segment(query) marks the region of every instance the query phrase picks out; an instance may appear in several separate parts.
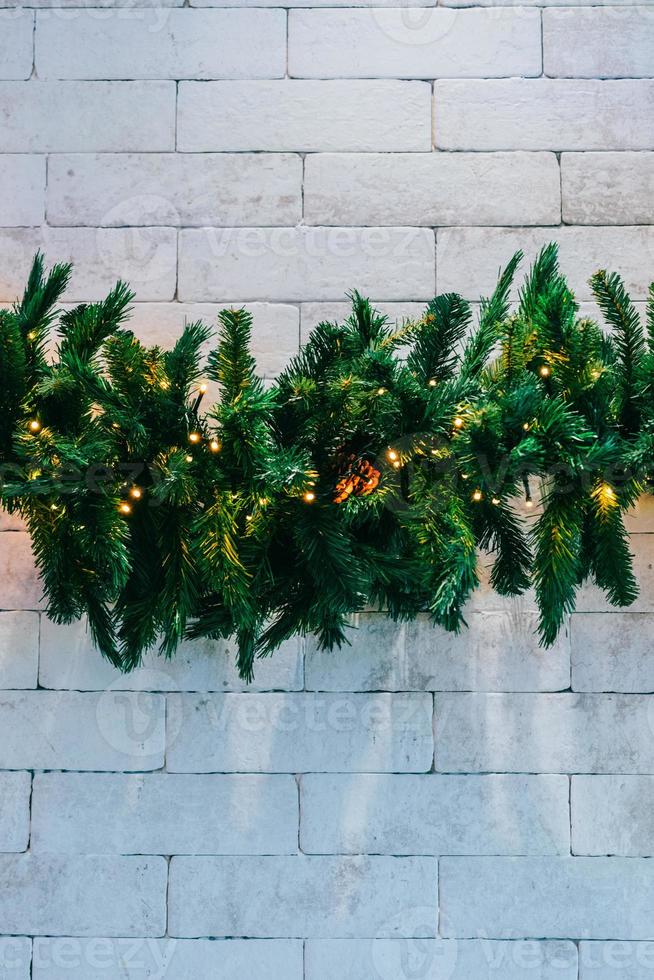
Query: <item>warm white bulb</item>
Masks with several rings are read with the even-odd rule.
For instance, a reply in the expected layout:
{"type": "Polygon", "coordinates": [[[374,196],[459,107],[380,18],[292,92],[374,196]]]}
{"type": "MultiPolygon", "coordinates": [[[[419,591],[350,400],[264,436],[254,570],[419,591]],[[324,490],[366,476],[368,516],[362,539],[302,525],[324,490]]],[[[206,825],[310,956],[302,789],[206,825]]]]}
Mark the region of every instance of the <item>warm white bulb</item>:
{"type": "Polygon", "coordinates": [[[460,417],[456,417],[453,421],[453,425],[455,429],[460,429],[462,428],[464,424],[464,420],[460,417]]]}
{"type": "Polygon", "coordinates": [[[221,445],[218,439],[213,438],[209,444],[210,450],[215,453],[219,452],[221,449],[221,445]]]}
{"type": "Polygon", "coordinates": [[[315,499],[316,497],[315,493],[311,491],[307,491],[303,496],[303,498],[304,502],[308,503],[312,503],[315,499]]]}
{"type": "Polygon", "coordinates": [[[29,428],[31,432],[36,433],[40,431],[42,427],[40,422],[36,418],[29,422],[29,428]]]}
{"type": "Polygon", "coordinates": [[[190,442],[194,444],[200,443],[201,437],[200,433],[196,432],[191,432],[188,437],[190,442]]]}
{"type": "Polygon", "coordinates": [[[547,365],[542,365],[539,370],[540,376],[544,378],[549,377],[551,373],[551,368],[547,365]]]}
{"type": "Polygon", "coordinates": [[[396,451],[391,449],[389,449],[387,455],[389,459],[389,460],[394,461],[398,459],[398,455],[396,451]]]}
{"type": "Polygon", "coordinates": [[[476,502],[480,502],[482,499],[483,495],[481,491],[482,490],[477,489],[473,492],[472,496],[472,500],[476,502]]]}

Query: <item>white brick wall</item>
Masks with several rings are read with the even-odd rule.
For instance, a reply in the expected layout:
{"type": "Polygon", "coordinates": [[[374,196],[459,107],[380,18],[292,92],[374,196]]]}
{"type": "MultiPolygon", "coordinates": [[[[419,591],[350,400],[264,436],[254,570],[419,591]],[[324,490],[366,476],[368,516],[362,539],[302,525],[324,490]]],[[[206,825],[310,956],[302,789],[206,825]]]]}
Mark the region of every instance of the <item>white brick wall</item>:
{"type": "MultiPolygon", "coordinates": [[[[47,620],[26,534],[19,521],[0,513],[0,977],[4,980],[419,980],[651,980],[654,975],[654,656],[654,509],[648,497],[628,521],[642,593],[630,611],[609,611],[596,588],[583,587],[578,609],[552,650],[542,651],[534,638],[534,596],[510,603],[483,586],[470,603],[469,630],[454,638],[426,622],[394,626],[375,613],[361,616],[343,653],[321,654],[311,640],[294,640],[260,666],[249,689],[236,675],[232,643],[187,642],[173,662],[150,655],[134,674],[121,676],[94,652],[84,623],[58,627],[47,620]]],[[[498,269],[518,246],[530,257],[551,238],[560,243],[563,265],[591,316],[588,276],[601,264],[621,271],[641,309],[654,273],[654,3],[618,0],[312,0],[0,0],[0,303],[11,302],[22,289],[33,251],[76,262],[69,301],[97,299],[120,277],[130,280],[138,296],[131,326],[147,343],[171,344],[184,320],[215,319],[219,306],[245,302],[255,315],[254,353],[267,378],[278,373],[319,319],[344,316],[347,288],[365,290],[393,320],[416,316],[435,291],[459,290],[473,301],[492,288],[498,269]]]]}

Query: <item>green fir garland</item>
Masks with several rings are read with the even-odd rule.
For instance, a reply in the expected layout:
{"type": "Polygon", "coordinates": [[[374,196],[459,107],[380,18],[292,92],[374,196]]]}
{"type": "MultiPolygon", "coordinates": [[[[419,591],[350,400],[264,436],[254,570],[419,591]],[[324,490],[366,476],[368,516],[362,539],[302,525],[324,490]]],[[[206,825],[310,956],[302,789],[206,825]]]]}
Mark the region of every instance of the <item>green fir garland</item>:
{"type": "Polygon", "coordinates": [[[469,304],[455,293],[436,296],[420,319],[396,329],[356,292],[345,323],[321,323],[282,375],[268,388],[257,376],[250,349],[251,317],[245,310],[223,310],[214,347],[202,357],[213,332],[201,323],[186,325],[172,351],[144,347],[126,325],[132,293],[120,282],[105,300],[56,314],[71,268],[59,264],[46,274],[42,256],[36,257],[22,301],[0,315],[0,453],[3,505],[26,520],[53,620],[67,623],[86,614],[97,648],[121,670],[132,670],[153,645],[170,657],[183,637],[237,638],[240,675],[251,680],[256,657],[267,656],[294,634],[316,633],[325,649],[344,644],[351,615],[372,605],[403,621],[425,610],[448,631],[463,627],[465,603],[478,585],[478,551],[488,553],[494,590],[508,597],[535,588],[542,644],[552,644],[586,578],[594,580],[615,606],[629,605],[638,594],[622,516],[647,486],[654,454],[654,288],[651,292],[645,329],[618,276],[599,271],[590,282],[611,332],[579,316],[576,301],[558,267],[556,246],[550,244],[537,256],[512,310],[508,296],[522,255],[513,256],[491,297],[481,301],[476,324],[469,304]],[[217,404],[204,408],[207,381],[219,389],[217,404]],[[46,354],[53,328],[57,332],[54,357],[46,354]]]}

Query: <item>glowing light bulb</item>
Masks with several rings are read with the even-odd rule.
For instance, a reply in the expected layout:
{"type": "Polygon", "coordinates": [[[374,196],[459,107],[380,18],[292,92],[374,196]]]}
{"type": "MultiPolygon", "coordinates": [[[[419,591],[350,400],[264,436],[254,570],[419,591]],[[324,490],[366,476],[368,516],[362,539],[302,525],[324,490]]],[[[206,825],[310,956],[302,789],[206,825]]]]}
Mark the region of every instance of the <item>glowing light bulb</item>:
{"type": "Polygon", "coordinates": [[[40,431],[42,427],[41,423],[37,419],[33,419],[29,424],[29,428],[31,432],[36,433],[40,431]]]}
{"type": "Polygon", "coordinates": [[[541,377],[545,378],[550,376],[551,372],[551,368],[547,365],[542,365],[539,369],[539,373],[541,377]]]}
{"type": "Polygon", "coordinates": [[[380,395],[380,396],[385,394],[386,392],[386,388],[382,387],[381,387],[377,389],[377,394],[380,395]]]}
{"type": "Polygon", "coordinates": [[[437,381],[435,378],[431,378],[428,383],[429,387],[436,387],[438,382],[437,381]]]}
{"type": "Polygon", "coordinates": [[[187,454],[185,457],[186,462],[189,463],[193,462],[193,457],[191,454],[187,454]]]}
{"type": "Polygon", "coordinates": [[[479,502],[482,500],[483,496],[481,489],[477,489],[473,492],[472,496],[472,500],[475,502],[479,502]]]}
{"type": "Polygon", "coordinates": [[[221,443],[215,438],[210,441],[209,446],[210,450],[215,453],[220,452],[221,448],[221,443]]]}
{"type": "Polygon", "coordinates": [[[124,515],[128,515],[131,513],[132,509],[129,503],[125,501],[120,504],[119,509],[120,513],[124,515]]]}
{"type": "Polygon", "coordinates": [[[201,437],[200,433],[196,432],[191,432],[188,437],[190,442],[194,444],[200,443],[201,437]]]}
{"type": "Polygon", "coordinates": [[[495,505],[499,505],[500,503],[500,499],[496,497],[493,497],[492,499],[492,503],[495,505]]]}
{"type": "Polygon", "coordinates": [[[529,498],[525,500],[525,507],[528,509],[532,509],[534,505],[533,499],[529,498]]]}
{"type": "Polygon", "coordinates": [[[134,499],[140,499],[142,496],[142,490],[138,487],[132,487],[130,491],[130,496],[134,499]]]}
{"type": "Polygon", "coordinates": [[[315,493],[311,491],[307,491],[303,496],[304,503],[311,503],[315,501],[316,497],[315,493]]]}
{"type": "Polygon", "coordinates": [[[527,422],[525,422],[522,427],[524,431],[529,431],[530,427],[529,423],[527,422]]]}
{"type": "Polygon", "coordinates": [[[198,388],[200,394],[204,394],[207,392],[208,386],[206,383],[202,383],[201,385],[200,383],[199,390],[198,388]]]}
{"type": "Polygon", "coordinates": [[[398,455],[396,451],[391,449],[389,449],[387,453],[388,459],[392,461],[394,461],[398,459],[398,455]]]}
{"type": "Polygon", "coordinates": [[[453,425],[455,429],[461,429],[464,425],[464,420],[460,417],[456,416],[453,421],[453,425]]]}

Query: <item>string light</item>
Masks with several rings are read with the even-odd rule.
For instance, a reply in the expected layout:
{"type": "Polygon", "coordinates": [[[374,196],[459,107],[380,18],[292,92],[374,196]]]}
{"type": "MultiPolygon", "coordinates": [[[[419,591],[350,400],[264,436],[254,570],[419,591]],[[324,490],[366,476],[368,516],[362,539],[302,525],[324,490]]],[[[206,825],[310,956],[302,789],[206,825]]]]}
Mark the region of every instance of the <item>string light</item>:
{"type": "Polygon", "coordinates": [[[496,506],[500,504],[500,499],[496,497],[493,497],[492,500],[493,505],[497,505],[496,506]]]}
{"type": "Polygon", "coordinates": [[[130,492],[130,496],[134,499],[140,499],[142,496],[142,490],[137,486],[131,488],[130,492]]]}
{"type": "Polygon", "coordinates": [[[200,433],[196,432],[191,432],[188,437],[190,442],[194,444],[200,443],[201,437],[200,433]]]}
{"type": "Polygon", "coordinates": [[[461,429],[464,425],[464,421],[461,417],[457,416],[458,417],[455,417],[453,421],[453,425],[455,429],[461,429]]]}
{"type": "Polygon", "coordinates": [[[469,477],[470,476],[466,473],[462,473],[461,476],[461,477],[463,480],[467,480],[469,477]]]}
{"type": "Polygon", "coordinates": [[[387,453],[388,459],[392,461],[396,461],[398,458],[398,454],[395,450],[391,449],[389,449],[387,453]]]}
{"type": "Polygon", "coordinates": [[[124,515],[128,515],[132,512],[132,508],[128,502],[125,501],[120,504],[119,509],[120,513],[124,515]]]}
{"type": "Polygon", "coordinates": [[[38,433],[42,427],[41,422],[36,419],[32,419],[29,424],[29,428],[32,433],[38,433]]]}
{"type": "Polygon", "coordinates": [[[199,393],[204,395],[207,392],[208,386],[207,384],[203,382],[199,387],[199,393]]]}
{"type": "Polygon", "coordinates": [[[215,438],[210,441],[209,446],[210,450],[215,453],[220,452],[221,448],[221,443],[215,438]]]}
{"type": "Polygon", "coordinates": [[[533,501],[530,497],[525,500],[525,507],[528,509],[532,509],[534,505],[533,501]]]}
{"type": "Polygon", "coordinates": [[[522,427],[524,431],[529,431],[530,427],[529,423],[528,422],[524,422],[522,427]]]}
{"type": "Polygon", "coordinates": [[[385,394],[387,389],[383,387],[379,387],[377,391],[377,394],[380,395],[380,396],[385,394]]]}
{"type": "Polygon", "coordinates": [[[546,378],[550,376],[551,372],[551,368],[548,365],[544,364],[539,368],[539,373],[541,377],[546,378]]]}
{"type": "Polygon", "coordinates": [[[303,496],[304,503],[311,503],[315,501],[316,497],[315,493],[311,491],[306,491],[303,496]]]}
{"type": "Polygon", "coordinates": [[[191,454],[187,454],[185,457],[186,462],[189,463],[193,462],[193,457],[191,454]]]}
{"type": "Polygon", "coordinates": [[[436,387],[438,382],[437,381],[435,378],[431,378],[428,383],[429,387],[436,387]]]}
{"type": "Polygon", "coordinates": [[[481,489],[477,489],[473,492],[472,496],[472,500],[475,502],[479,502],[482,500],[483,496],[481,489]]]}

